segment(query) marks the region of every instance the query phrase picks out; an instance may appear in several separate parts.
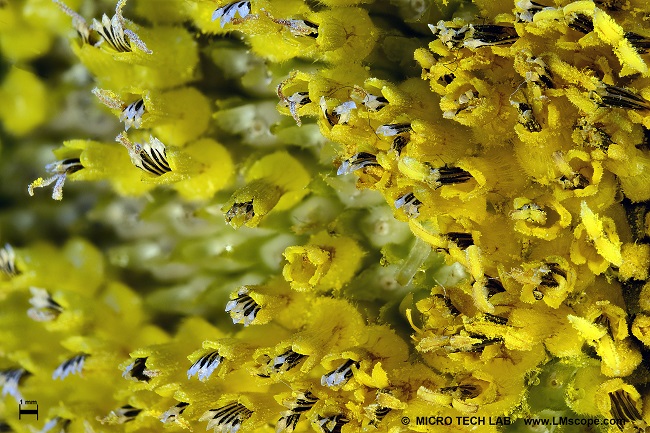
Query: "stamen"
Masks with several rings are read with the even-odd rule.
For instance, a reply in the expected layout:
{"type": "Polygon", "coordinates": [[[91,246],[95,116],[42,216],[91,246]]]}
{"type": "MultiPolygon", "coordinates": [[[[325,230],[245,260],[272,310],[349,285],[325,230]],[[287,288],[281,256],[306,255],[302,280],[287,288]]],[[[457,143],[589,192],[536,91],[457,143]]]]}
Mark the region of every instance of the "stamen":
{"type": "Polygon", "coordinates": [[[148,54],[154,53],[147,48],[146,44],[132,31],[125,28],[125,20],[122,14],[122,10],[128,0],[118,0],[116,7],[115,14],[112,19],[103,13],[101,24],[97,19],[93,19],[93,23],[91,24],[90,28],[100,34],[103,40],[111,46],[116,52],[133,52],[131,44],[135,45],[140,50],[148,54]]]}
{"type": "Polygon", "coordinates": [[[283,402],[290,410],[283,412],[282,416],[278,421],[276,425],[276,433],[284,432],[289,433],[293,432],[302,414],[303,413],[311,409],[318,400],[311,392],[308,391],[300,394],[295,401],[283,402]]]}
{"type": "Polygon", "coordinates": [[[254,321],[257,314],[261,309],[261,306],[255,302],[255,300],[248,295],[249,291],[246,287],[243,287],[238,291],[237,298],[230,300],[226,305],[225,311],[230,313],[234,324],[243,323],[244,326],[248,326],[254,321]]]}
{"type": "Polygon", "coordinates": [[[215,433],[235,433],[240,429],[242,424],[253,414],[253,411],[249,410],[242,403],[234,402],[220,408],[206,411],[198,421],[204,421],[209,420],[206,430],[214,428],[215,433]]]}
{"type": "Polygon", "coordinates": [[[9,395],[14,397],[18,401],[22,399],[22,397],[18,389],[19,384],[21,380],[31,374],[23,368],[19,367],[17,368],[13,368],[2,370],[0,370],[0,384],[2,387],[2,397],[9,395]]]}
{"type": "Polygon", "coordinates": [[[188,379],[189,379],[196,374],[199,380],[203,382],[207,381],[208,379],[224,359],[217,351],[213,351],[206,354],[200,357],[190,368],[187,372],[188,379]]]}
{"type": "Polygon", "coordinates": [[[141,357],[135,359],[133,363],[129,364],[124,371],[122,376],[125,378],[137,381],[149,382],[150,380],[158,374],[158,372],[148,369],[146,366],[147,357],[141,357]]]}
{"type": "Polygon", "coordinates": [[[28,302],[34,307],[27,310],[27,315],[33,320],[40,322],[45,322],[55,320],[63,311],[63,307],[53,300],[47,290],[35,287],[30,287],[30,291],[32,296],[28,302]]]}
{"type": "Polygon", "coordinates": [[[182,414],[189,405],[189,403],[184,402],[180,402],[169,409],[162,414],[159,418],[164,424],[171,422],[177,421],[178,417],[182,414]]]}
{"type": "Polygon", "coordinates": [[[581,137],[584,142],[589,145],[606,151],[610,145],[614,143],[610,135],[605,132],[604,130],[582,118],[577,123],[575,128],[578,130],[581,137]]]}
{"type": "Polygon", "coordinates": [[[322,112],[328,123],[332,126],[339,124],[345,124],[349,122],[352,110],[357,108],[354,101],[347,101],[341,104],[336,107],[330,112],[328,108],[326,100],[324,96],[321,96],[319,103],[322,112]]]}
{"type": "Polygon", "coordinates": [[[376,159],[376,156],[366,152],[359,152],[343,162],[339,167],[337,171],[337,175],[346,175],[351,173],[362,168],[370,166],[379,166],[376,159]]]}
{"type": "Polygon", "coordinates": [[[302,122],[297,112],[298,109],[310,103],[309,92],[297,92],[286,98],[282,92],[282,84],[280,84],[277,89],[277,93],[280,99],[280,103],[284,106],[289,108],[289,110],[297,125],[301,126],[302,122]]]}
{"type": "Polygon", "coordinates": [[[450,241],[454,242],[460,249],[465,249],[474,244],[473,237],[471,233],[456,232],[450,232],[446,234],[450,241]]]}
{"type": "Polygon", "coordinates": [[[463,384],[461,385],[441,388],[440,392],[444,394],[451,394],[455,395],[458,399],[464,400],[474,398],[478,396],[483,391],[479,386],[471,384],[463,384]]]}
{"type": "Polygon", "coordinates": [[[15,252],[10,244],[6,243],[4,247],[0,249],[0,270],[10,277],[16,276],[20,273],[17,269],[15,263],[15,252]]]}
{"type": "Polygon", "coordinates": [[[318,416],[317,423],[320,427],[324,433],[341,433],[341,428],[350,421],[343,414],[338,414],[327,417],[318,416]]]}
{"type": "Polygon", "coordinates": [[[109,415],[104,418],[99,420],[102,424],[117,425],[122,424],[133,421],[142,410],[128,404],[110,412],[109,415]]]}
{"type": "Polygon", "coordinates": [[[84,168],[79,158],[70,158],[46,165],[45,169],[47,173],[53,176],[46,178],[48,179],[38,178],[28,186],[28,192],[30,196],[34,196],[34,188],[45,187],[55,182],[55,185],[53,189],[52,198],[56,200],[61,200],[63,195],[62,191],[67,175],[71,174],[84,168]]]}
{"type": "Polygon", "coordinates": [[[530,105],[526,103],[522,103],[514,101],[510,101],[510,104],[517,109],[518,113],[518,122],[526,128],[530,132],[538,132],[542,129],[540,125],[535,118],[532,109],[530,105]]]}
{"type": "Polygon", "coordinates": [[[448,185],[464,183],[473,178],[470,173],[458,167],[448,166],[432,169],[431,176],[432,182],[436,189],[444,185],[448,185]]]}
{"type": "Polygon", "coordinates": [[[347,359],[344,363],[334,370],[326,374],[321,377],[321,385],[330,387],[337,386],[344,384],[352,377],[353,373],[352,366],[359,368],[359,362],[347,359]]]}
{"type": "Polygon", "coordinates": [[[633,32],[627,32],[623,35],[637,51],[637,52],[642,54],[647,53],[650,48],[650,38],[641,35],[633,32]]]}
{"type": "Polygon", "coordinates": [[[225,220],[234,227],[240,226],[251,220],[255,215],[253,204],[253,199],[247,202],[238,203],[234,203],[232,207],[226,212],[225,216],[225,220]]]}
{"type": "Polygon", "coordinates": [[[172,171],[167,160],[165,145],[156,138],[151,135],[148,143],[137,143],[133,144],[123,131],[116,137],[116,141],[121,142],[128,150],[132,163],[137,167],[144,171],[156,176],[161,176],[166,173],[172,171]]]}
{"type": "Polygon", "coordinates": [[[593,20],[589,16],[582,14],[577,13],[573,13],[568,19],[568,26],[573,29],[582,33],[587,34],[594,30],[593,20]]]}
{"type": "Polygon", "coordinates": [[[62,11],[72,18],[72,22],[73,26],[79,35],[81,39],[84,44],[89,44],[90,32],[90,28],[87,23],[85,19],[75,11],[73,10],[60,0],[52,0],[62,11]]]}
{"type": "Polygon", "coordinates": [[[376,131],[377,135],[382,135],[388,137],[397,135],[402,133],[411,131],[411,124],[386,124],[380,126],[376,131]]]}
{"type": "Polygon", "coordinates": [[[517,12],[515,15],[518,22],[533,22],[533,16],[537,13],[543,10],[545,6],[530,0],[517,1],[516,6],[524,12],[517,12]]]}
{"type": "Polygon", "coordinates": [[[487,299],[489,299],[496,294],[505,292],[505,289],[499,280],[495,278],[487,276],[487,282],[485,286],[487,290],[487,299]]]}
{"type": "Polygon", "coordinates": [[[310,22],[306,20],[296,19],[280,19],[270,18],[276,23],[285,26],[289,30],[292,35],[302,37],[300,36],[305,36],[314,38],[318,38],[318,30],[319,26],[317,24],[310,22]]]}
{"type": "Polygon", "coordinates": [[[629,393],[620,389],[616,391],[608,393],[611,404],[610,412],[613,418],[626,421],[624,423],[631,422],[635,427],[639,427],[637,431],[644,431],[647,426],[629,393]]]}
{"type": "MultiPolygon", "coordinates": [[[[307,356],[297,353],[290,349],[280,355],[275,357],[272,361],[270,358],[267,362],[267,371],[274,373],[281,373],[286,372],[294,368],[307,356]]],[[[264,374],[263,377],[267,377],[264,374]]]]}
{"type": "Polygon", "coordinates": [[[52,378],[53,380],[60,379],[62,380],[69,375],[74,374],[81,374],[86,358],[91,355],[85,354],[79,354],[65,361],[57,367],[53,374],[52,378]]]}
{"type": "Polygon", "coordinates": [[[220,18],[220,24],[221,28],[233,20],[234,16],[238,13],[241,19],[245,19],[249,15],[251,11],[251,5],[250,1],[241,1],[237,2],[234,2],[218,8],[214,11],[212,17],[212,22],[220,18]]]}
{"type": "Polygon", "coordinates": [[[143,99],[139,99],[131,103],[122,111],[119,120],[125,123],[125,130],[128,130],[132,126],[139,130],[142,122],[142,116],[144,115],[146,108],[143,99]]]}
{"type": "Polygon", "coordinates": [[[466,35],[469,30],[469,26],[465,25],[459,28],[449,27],[441,20],[436,25],[428,24],[428,26],[433,35],[438,37],[445,46],[450,49],[458,49],[462,47],[466,35]]]}
{"type": "Polygon", "coordinates": [[[511,44],[515,42],[519,37],[514,27],[510,27],[497,25],[479,25],[469,24],[469,30],[465,36],[463,46],[469,48],[476,48],[484,46],[495,46],[511,44]]]}
{"type": "Polygon", "coordinates": [[[598,105],[614,108],[623,108],[637,110],[646,110],[650,109],[650,102],[626,89],[601,83],[597,89],[591,92],[591,97],[598,105]]]}
{"type": "Polygon", "coordinates": [[[400,197],[396,200],[394,204],[397,209],[403,208],[406,215],[412,218],[419,216],[419,208],[422,202],[416,198],[414,194],[411,192],[400,197]]]}
{"type": "Polygon", "coordinates": [[[385,417],[392,409],[387,407],[380,406],[377,402],[368,406],[366,410],[369,415],[370,419],[371,419],[369,424],[376,427],[385,417]]]}
{"type": "Polygon", "coordinates": [[[398,157],[401,153],[403,149],[408,143],[409,142],[408,138],[404,135],[397,135],[394,139],[391,145],[391,150],[393,150],[397,153],[398,157]]]}
{"type": "Polygon", "coordinates": [[[368,111],[375,112],[379,111],[387,105],[388,105],[388,101],[385,97],[381,96],[377,96],[367,93],[366,93],[364,99],[363,97],[362,103],[368,111]]]}
{"type": "Polygon", "coordinates": [[[38,433],[47,433],[54,428],[59,427],[56,429],[51,433],[66,433],[69,426],[72,420],[56,416],[45,423],[43,427],[38,433]]]}

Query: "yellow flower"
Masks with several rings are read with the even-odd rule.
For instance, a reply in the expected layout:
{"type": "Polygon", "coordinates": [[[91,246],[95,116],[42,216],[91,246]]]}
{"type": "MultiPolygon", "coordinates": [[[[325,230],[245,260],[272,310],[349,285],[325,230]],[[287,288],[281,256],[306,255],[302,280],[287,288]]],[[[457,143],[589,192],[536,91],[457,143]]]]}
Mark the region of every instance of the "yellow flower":
{"type": "Polygon", "coordinates": [[[302,246],[291,246],[285,250],[284,255],[288,263],[283,267],[283,276],[290,283],[292,288],[300,291],[315,290],[320,291],[339,290],[352,279],[360,266],[363,252],[354,240],[343,236],[331,236],[324,231],[310,238],[309,244],[302,246]]]}

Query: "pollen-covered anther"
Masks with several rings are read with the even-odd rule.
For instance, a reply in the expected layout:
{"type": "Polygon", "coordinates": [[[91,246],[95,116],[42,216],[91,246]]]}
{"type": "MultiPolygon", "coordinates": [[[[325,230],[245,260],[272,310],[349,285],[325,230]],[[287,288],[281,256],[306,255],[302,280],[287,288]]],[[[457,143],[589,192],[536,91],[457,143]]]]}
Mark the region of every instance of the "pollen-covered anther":
{"type": "Polygon", "coordinates": [[[146,366],[147,357],[141,357],[135,359],[133,363],[129,364],[125,369],[122,375],[123,377],[131,380],[138,381],[148,382],[154,377],[158,375],[158,372],[153,370],[148,369],[146,366]]]}
{"type": "Polygon", "coordinates": [[[111,46],[116,52],[133,52],[132,44],[147,54],[152,54],[153,52],[147,48],[146,44],[131,30],[125,27],[126,22],[122,14],[122,10],[128,0],[118,0],[114,16],[110,18],[104,13],[100,22],[94,18],[90,28],[100,34],[103,40],[111,46]]]}
{"type": "Polygon", "coordinates": [[[542,129],[540,124],[536,120],[530,105],[526,103],[513,101],[511,99],[510,104],[517,110],[518,114],[518,122],[526,128],[530,132],[538,132],[542,129]]]}
{"type": "Polygon", "coordinates": [[[198,379],[203,382],[207,381],[208,379],[224,359],[216,350],[203,355],[188,369],[187,374],[188,379],[197,374],[198,379]]]}
{"type": "Polygon", "coordinates": [[[590,93],[591,99],[601,106],[613,108],[620,108],[636,110],[646,110],[650,109],[650,102],[630,91],[624,88],[600,83],[595,90],[590,93]]]}
{"type": "Polygon", "coordinates": [[[365,152],[359,152],[343,162],[339,167],[337,171],[337,175],[346,175],[351,173],[362,168],[370,166],[379,166],[375,155],[365,152]]]}
{"type": "Polygon", "coordinates": [[[33,320],[40,322],[46,322],[54,320],[63,312],[63,307],[55,301],[53,299],[47,290],[35,287],[30,287],[30,291],[32,296],[28,302],[33,306],[27,311],[27,315],[33,320]]]}
{"type": "Polygon", "coordinates": [[[234,324],[242,323],[244,326],[248,326],[255,320],[257,313],[261,310],[261,306],[249,295],[249,288],[243,287],[238,290],[236,299],[231,299],[226,305],[225,311],[230,314],[234,324]]]}
{"type": "Polygon", "coordinates": [[[65,361],[56,368],[52,376],[53,380],[59,379],[63,380],[65,378],[69,375],[74,374],[81,374],[86,358],[91,355],[81,353],[65,361]]]}
{"type": "Polygon", "coordinates": [[[116,141],[121,143],[127,148],[132,164],[146,172],[156,176],[161,176],[164,174],[172,171],[167,160],[165,145],[152,135],[147,143],[132,143],[123,131],[116,137],[116,141]]]}
{"type": "Polygon", "coordinates": [[[236,14],[240,14],[239,15],[241,19],[245,19],[250,14],[251,10],[251,1],[237,1],[218,8],[213,12],[212,17],[212,22],[220,18],[220,24],[221,28],[233,20],[236,14]]]}
{"type": "Polygon", "coordinates": [[[16,368],[11,368],[3,370],[0,370],[0,386],[2,386],[2,392],[1,396],[3,397],[7,395],[13,396],[16,400],[20,400],[22,397],[18,389],[19,384],[21,380],[31,374],[23,368],[18,367],[16,368]]]}
{"type": "Polygon", "coordinates": [[[255,215],[252,198],[250,201],[238,203],[234,203],[230,209],[225,213],[225,218],[226,222],[236,227],[240,226],[251,220],[255,215]]]}
{"type": "Polygon", "coordinates": [[[162,414],[159,418],[161,422],[165,423],[165,424],[178,421],[179,417],[185,410],[189,405],[189,403],[184,402],[180,402],[173,406],[162,414]]]}
{"type": "Polygon", "coordinates": [[[349,419],[348,419],[343,415],[341,414],[331,415],[332,416],[324,417],[318,416],[316,423],[321,429],[323,433],[341,433],[342,428],[345,424],[349,423],[349,419]]]}
{"type": "Polygon", "coordinates": [[[309,391],[299,394],[295,400],[284,401],[283,404],[290,409],[282,413],[281,417],[276,424],[276,433],[290,433],[294,431],[298,421],[303,413],[309,411],[318,400],[319,399],[309,391]]]}
{"type": "Polygon", "coordinates": [[[242,424],[254,413],[241,403],[233,402],[225,406],[219,408],[206,411],[199,419],[199,421],[204,421],[209,420],[206,430],[214,429],[215,433],[235,433],[240,429],[242,424]]]}
{"type": "Polygon", "coordinates": [[[352,377],[353,373],[352,367],[354,366],[358,369],[360,364],[356,361],[348,359],[344,363],[334,370],[326,374],[321,377],[321,385],[330,387],[343,385],[352,377]]]}
{"type": "Polygon", "coordinates": [[[133,421],[138,415],[143,410],[128,404],[110,412],[107,416],[102,419],[97,419],[103,424],[114,425],[118,425],[133,421]]]}
{"type": "Polygon", "coordinates": [[[6,243],[4,247],[0,249],[0,271],[11,277],[15,276],[19,274],[19,272],[16,267],[15,260],[15,252],[10,244],[6,243]]]}
{"type": "Polygon", "coordinates": [[[409,217],[414,218],[419,216],[419,209],[422,203],[420,200],[419,201],[411,191],[395,200],[394,204],[397,210],[403,208],[404,213],[409,217]]]}
{"type": "Polygon", "coordinates": [[[46,165],[45,171],[52,176],[45,179],[41,178],[37,179],[28,186],[28,192],[30,196],[34,196],[34,188],[46,187],[55,182],[52,195],[52,198],[56,200],[61,200],[63,196],[63,188],[67,175],[74,173],[84,168],[79,158],[69,158],[64,160],[59,161],[46,165]]]}

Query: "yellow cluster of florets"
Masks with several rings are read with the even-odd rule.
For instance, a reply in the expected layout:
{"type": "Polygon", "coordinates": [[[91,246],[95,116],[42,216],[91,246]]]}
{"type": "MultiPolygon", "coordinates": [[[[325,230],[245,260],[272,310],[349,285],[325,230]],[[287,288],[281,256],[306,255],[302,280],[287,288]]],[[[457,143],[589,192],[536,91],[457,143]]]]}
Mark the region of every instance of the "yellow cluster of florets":
{"type": "MultiPolygon", "coordinates": [[[[293,432],[426,431],[435,423],[463,432],[482,419],[481,432],[525,428],[523,420],[564,416],[577,423],[598,418],[600,431],[645,429],[650,419],[646,364],[650,345],[650,237],[648,129],[650,125],[649,73],[644,55],[650,44],[642,23],[650,12],[643,1],[518,2],[479,0],[447,4],[329,0],[316,4],[307,1],[119,0],[113,14],[88,22],[80,12],[81,1],[55,0],[44,8],[57,19],[49,30],[24,37],[47,46],[64,27],[58,20],[68,15],[77,33],[71,50],[92,78],[91,94],[121,122],[113,137],[64,141],[46,170],[50,176],[31,182],[27,192],[54,184],[53,199],[62,200],[64,181],[108,181],[111,192],[92,190],[101,199],[85,217],[113,232],[117,241],[69,238],[60,249],[44,243],[0,249],[0,324],[1,425],[14,431],[115,431],[188,430],[293,432]],[[11,403],[38,400],[45,422],[30,424],[11,417],[11,403]],[[125,18],[128,11],[141,18],[141,26],[125,18]]],[[[0,109],[6,134],[27,135],[48,116],[44,109],[27,116],[24,101],[45,100],[45,84],[34,74],[15,68],[5,75],[0,92],[20,110],[0,109]]],[[[6,5],[0,0],[0,18],[12,25],[0,30],[3,48],[29,23],[35,0],[6,5]]],[[[20,43],[10,54],[16,65],[31,58],[20,43]]]]}

